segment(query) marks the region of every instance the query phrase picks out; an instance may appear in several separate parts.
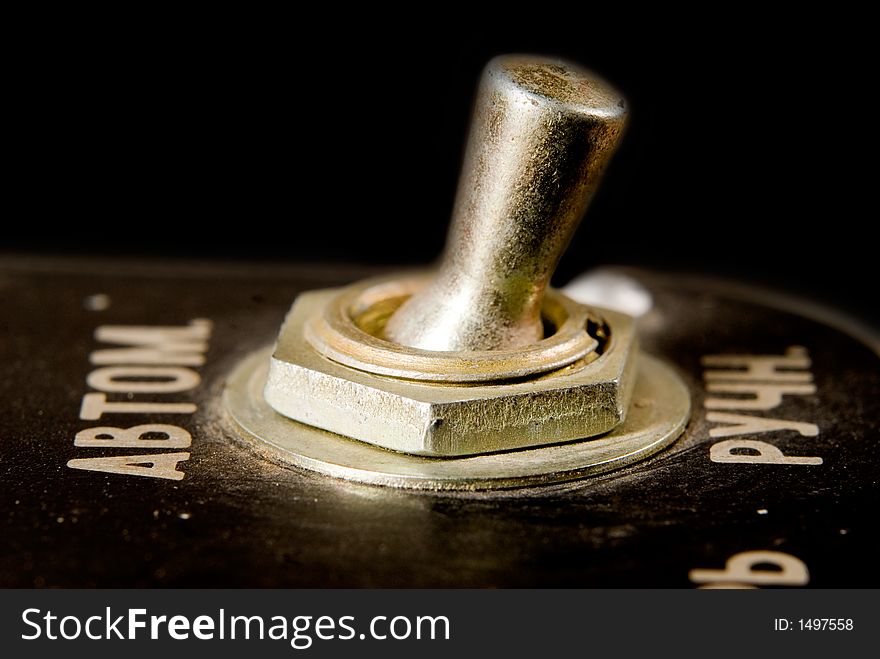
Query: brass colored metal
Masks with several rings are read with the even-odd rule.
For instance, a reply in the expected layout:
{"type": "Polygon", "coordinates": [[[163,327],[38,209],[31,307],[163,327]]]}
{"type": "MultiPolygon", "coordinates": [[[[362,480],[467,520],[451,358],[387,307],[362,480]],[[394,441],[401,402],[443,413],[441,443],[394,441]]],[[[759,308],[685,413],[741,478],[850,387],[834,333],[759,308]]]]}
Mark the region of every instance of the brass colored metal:
{"type": "Polygon", "coordinates": [[[644,457],[672,440],[684,426],[689,410],[686,392],[672,372],[650,360],[639,360],[633,318],[613,311],[584,306],[548,288],[551,275],[592,196],[623,131],[627,111],[620,95],[595,75],[570,64],[545,58],[509,56],[493,59],[484,73],[445,255],[436,274],[388,277],[300,295],[287,317],[265,373],[251,362],[240,368],[226,399],[246,436],[261,440],[274,458],[352,479],[409,487],[469,489],[556,481],[605,470],[644,457]],[[634,420],[612,437],[595,438],[626,423],[632,390],[641,385],[644,395],[634,420]],[[254,387],[263,387],[259,402],[254,387]]]}
{"type": "MultiPolygon", "coordinates": [[[[264,396],[267,403],[286,417],[389,449],[420,455],[451,456],[493,452],[569,441],[608,432],[624,419],[634,383],[636,347],[632,318],[615,312],[595,310],[609,328],[611,338],[600,357],[589,362],[585,358],[544,375],[498,382],[450,383],[426,382],[378,375],[338,363],[319,354],[305,338],[311,322],[339,299],[339,290],[331,289],[300,294],[288,315],[271,358],[264,396]]],[[[467,353],[456,353],[458,361],[466,359],[467,353]]]]}
{"type": "Polygon", "coordinates": [[[595,74],[561,60],[516,55],[496,58],[484,69],[446,249],[436,279],[400,307],[386,323],[386,337],[394,343],[432,351],[480,351],[529,347],[543,338],[541,312],[544,294],[552,274],[597,187],[606,164],[615,151],[624,128],[627,113],[623,97],[595,74]]]}
{"type": "MultiPolygon", "coordinates": [[[[543,322],[553,329],[549,337],[521,349],[479,351],[436,352],[414,348],[383,340],[385,323],[390,315],[413,294],[417,294],[427,283],[429,277],[416,275],[407,277],[386,277],[358,283],[344,289],[308,320],[304,328],[304,336],[315,350],[326,357],[347,366],[376,374],[408,379],[436,382],[498,382],[553,371],[578,361],[597,358],[598,341],[587,332],[590,323],[598,327],[601,323],[589,309],[549,289],[543,303],[543,322]]],[[[279,343],[287,343],[285,328],[279,343]]]]}
{"type": "Polygon", "coordinates": [[[407,276],[364,282],[339,291],[317,291],[300,296],[288,316],[271,359],[265,391],[265,402],[287,417],[391,450],[430,456],[457,456],[519,449],[590,437],[609,431],[624,420],[633,383],[637,349],[631,318],[599,310],[600,319],[589,309],[548,288],[549,280],[617,145],[625,123],[625,104],[618,93],[592,73],[558,60],[523,56],[494,58],[484,72],[445,257],[435,277],[407,276]]]}
{"type": "Polygon", "coordinates": [[[263,398],[269,350],[249,356],[231,375],[224,396],[226,407],[238,428],[238,435],[258,453],[275,462],[307,469],[342,479],[387,486],[428,490],[488,490],[538,485],[568,481],[613,470],[646,458],[667,446],[679,436],[686,424],[690,409],[689,391],[670,368],[649,357],[642,357],[639,361],[632,408],[625,421],[612,432],[597,438],[514,451],[439,459],[389,451],[287,419],[273,411],[263,398]]]}

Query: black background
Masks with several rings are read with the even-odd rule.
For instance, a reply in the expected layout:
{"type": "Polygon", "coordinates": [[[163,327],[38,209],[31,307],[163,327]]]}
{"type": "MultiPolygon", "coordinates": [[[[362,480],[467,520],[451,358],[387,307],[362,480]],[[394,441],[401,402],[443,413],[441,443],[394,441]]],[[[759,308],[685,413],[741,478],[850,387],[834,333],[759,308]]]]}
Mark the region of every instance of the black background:
{"type": "MultiPolygon", "coordinates": [[[[867,138],[872,118],[868,44],[855,31],[861,20],[842,11],[776,15],[739,5],[705,12],[665,10],[648,15],[627,4],[599,8],[581,4],[576,11],[561,5],[533,6],[514,26],[421,6],[418,12],[334,9],[322,20],[296,15],[97,16],[43,16],[21,25],[7,66],[8,158],[5,240],[7,251],[130,257],[385,263],[426,263],[440,252],[452,204],[476,80],[484,63],[495,54],[520,51],[561,55],[598,71],[626,93],[632,110],[630,130],[600,192],[559,268],[557,285],[596,264],[625,263],[678,271],[731,275],[827,301],[874,322],[875,245],[868,232],[877,211],[858,200],[876,160],[867,138]]],[[[516,14],[511,4],[497,16],[516,14]]]]}

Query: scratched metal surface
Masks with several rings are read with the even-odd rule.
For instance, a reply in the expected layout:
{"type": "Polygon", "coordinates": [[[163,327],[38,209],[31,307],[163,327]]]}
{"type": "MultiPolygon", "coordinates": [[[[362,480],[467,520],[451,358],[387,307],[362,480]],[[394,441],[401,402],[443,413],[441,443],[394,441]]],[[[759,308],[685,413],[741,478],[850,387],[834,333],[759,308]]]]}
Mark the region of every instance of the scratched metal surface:
{"type": "MultiPolygon", "coordinates": [[[[245,354],[272,341],[282,318],[297,291],[349,282],[375,270],[323,267],[262,268],[125,263],[101,266],[87,261],[6,260],[0,269],[0,360],[3,413],[0,423],[0,470],[2,474],[0,584],[7,587],[244,586],[498,586],[687,587],[690,568],[719,568],[734,553],[767,548],[792,554],[808,564],[812,587],[878,587],[876,523],[879,455],[877,425],[880,387],[877,355],[865,345],[828,325],[751,301],[701,280],[638,276],[654,293],[656,309],[642,324],[642,345],[676,366],[694,392],[694,418],[679,443],[651,460],[603,477],[557,486],[499,493],[436,495],[352,484],[264,462],[235,441],[218,402],[225,375],[245,354]],[[198,390],[155,400],[195,401],[199,410],[189,418],[137,415],[136,422],[178,423],[193,433],[192,458],[180,464],[186,478],[174,481],[72,470],[66,461],[101,454],[103,450],[74,447],[74,434],[97,423],[77,418],[86,383],[95,327],[106,324],[184,324],[194,318],[210,318],[215,326],[198,390]],[[823,466],[727,465],[710,462],[699,358],[708,353],[781,354],[790,345],[806,345],[812,358],[817,394],[787,397],[771,416],[818,423],[818,438],[787,432],[758,437],[793,455],[822,456],[823,466]],[[96,293],[110,296],[108,309],[86,310],[82,300],[96,293]]],[[[108,425],[134,423],[118,414],[108,425]]]]}

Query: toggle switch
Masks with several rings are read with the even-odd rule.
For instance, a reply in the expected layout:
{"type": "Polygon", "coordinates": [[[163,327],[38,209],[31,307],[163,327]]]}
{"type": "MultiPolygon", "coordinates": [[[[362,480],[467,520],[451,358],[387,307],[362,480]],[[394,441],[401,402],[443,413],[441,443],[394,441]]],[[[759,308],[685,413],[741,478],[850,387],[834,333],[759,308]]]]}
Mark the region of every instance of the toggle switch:
{"type": "Polygon", "coordinates": [[[226,404],[237,424],[276,459],[344,477],[406,487],[445,488],[505,487],[562,480],[605,471],[647,456],[676,439],[689,417],[690,397],[677,375],[667,366],[639,352],[633,318],[616,311],[584,305],[549,287],[551,276],[584,213],[624,132],[627,103],[606,81],[575,65],[554,59],[516,55],[494,58],[483,72],[448,239],[439,267],[433,272],[380,277],[343,288],[308,292],[297,297],[270,354],[252,355],[231,378],[226,404]]]}
{"type": "MultiPolygon", "coordinates": [[[[0,259],[2,399],[3,536],[0,584],[6,587],[458,587],[858,588],[880,585],[874,527],[880,498],[880,329],[863,323],[877,314],[869,276],[860,284],[831,267],[829,247],[858,247],[846,219],[811,240],[793,236],[781,252],[773,243],[788,224],[761,207],[791,205],[792,189],[742,185],[736,175],[753,165],[754,149],[730,154],[730,131],[786,142],[766,131],[766,113],[743,113],[727,77],[702,81],[673,54],[632,78],[634,104],[621,109],[608,86],[570,64],[523,56],[494,61],[480,89],[456,206],[439,188],[414,200],[396,171],[374,171],[365,183],[386,178],[368,225],[400,227],[392,242],[408,253],[427,247],[426,217],[437,207],[450,207],[449,240],[436,242],[437,267],[403,271],[337,262],[244,263],[249,246],[267,238],[256,223],[236,231],[242,249],[233,263],[214,260],[206,244],[181,246],[196,228],[109,236],[107,222],[46,235],[46,251],[77,235],[103,256],[4,254],[0,259]],[[645,163],[666,161],[685,185],[663,199],[633,185],[602,214],[597,197],[575,229],[615,143],[598,107],[646,120],[659,109],[671,121],[633,123],[601,184],[615,186],[627,156],[639,156],[630,173],[655,175],[645,163]],[[635,213],[653,203],[658,218],[689,209],[695,214],[714,199],[722,210],[734,196],[746,220],[685,250],[682,235],[635,213]],[[843,286],[836,300],[862,321],[795,294],[821,278],[801,276],[811,268],[843,286]],[[659,270],[601,266],[624,250],[634,257],[650,241],[659,270]],[[163,252],[172,238],[197,261],[115,258],[110,251],[163,252]],[[580,230],[580,267],[573,244],[565,256],[572,280],[547,279],[569,234],[580,230]],[[690,96],[668,93],[695,85],[705,92],[697,112],[690,96]],[[705,169],[719,175],[717,185],[695,190],[705,169]],[[740,257],[739,265],[706,262],[726,254],[740,257]]],[[[751,83],[764,81],[789,136],[810,135],[811,115],[797,111],[805,98],[778,88],[774,67],[759,57],[750,69],[739,53],[731,60],[751,83]]],[[[400,79],[401,71],[425,71],[425,62],[393,47],[396,86],[388,100],[418,97],[424,78],[400,79]]],[[[330,131],[306,160],[330,159],[349,145],[350,132],[330,131]]],[[[797,162],[804,150],[757,142],[773,155],[766,172],[797,162]]],[[[376,83],[376,66],[345,69],[346,90],[376,83]]],[[[126,140],[99,116],[88,131],[97,146],[126,140]]],[[[453,71],[474,52],[470,46],[437,54],[453,71]]],[[[341,247],[353,225],[344,210],[331,221],[341,247]]],[[[68,195],[37,194],[36,209],[68,204],[68,195]]],[[[363,107],[317,105],[319,121],[363,107]]],[[[299,227],[297,240],[263,250],[300,249],[311,228],[299,227]]],[[[123,218],[139,200],[122,189],[117,196],[123,218]]],[[[137,149],[119,157],[137,170],[143,154],[137,149]]],[[[418,151],[428,136],[403,130],[418,151]]],[[[625,73],[637,59],[624,57],[614,68],[625,73]]],[[[454,96],[433,78],[430,93],[454,96]]],[[[289,210],[304,215],[301,198],[289,210]]]]}
{"type": "Polygon", "coordinates": [[[510,55],[492,60],[483,74],[445,253],[437,274],[427,286],[407,300],[389,320],[385,332],[388,339],[404,345],[435,351],[473,351],[525,347],[546,338],[541,315],[543,297],[557,264],[578,225],[619,142],[626,124],[626,105],[622,96],[601,79],[586,70],[553,60],[510,55]]]}

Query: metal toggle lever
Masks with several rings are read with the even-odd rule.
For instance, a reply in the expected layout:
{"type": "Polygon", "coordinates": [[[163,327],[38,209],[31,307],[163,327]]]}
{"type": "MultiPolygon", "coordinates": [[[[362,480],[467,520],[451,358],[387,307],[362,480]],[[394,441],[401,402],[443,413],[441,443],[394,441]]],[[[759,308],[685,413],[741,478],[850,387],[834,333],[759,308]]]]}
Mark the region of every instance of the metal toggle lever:
{"type": "Polygon", "coordinates": [[[399,344],[435,351],[488,350],[528,346],[544,338],[541,309],[546,289],[555,268],[599,184],[605,166],[618,146],[627,119],[623,96],[591,72],[558,60],[515,55],[494,58],[483,72],[446,249],[437,275],[425,288],[411,297],[386,323],[385,337],[399,344]]]}

